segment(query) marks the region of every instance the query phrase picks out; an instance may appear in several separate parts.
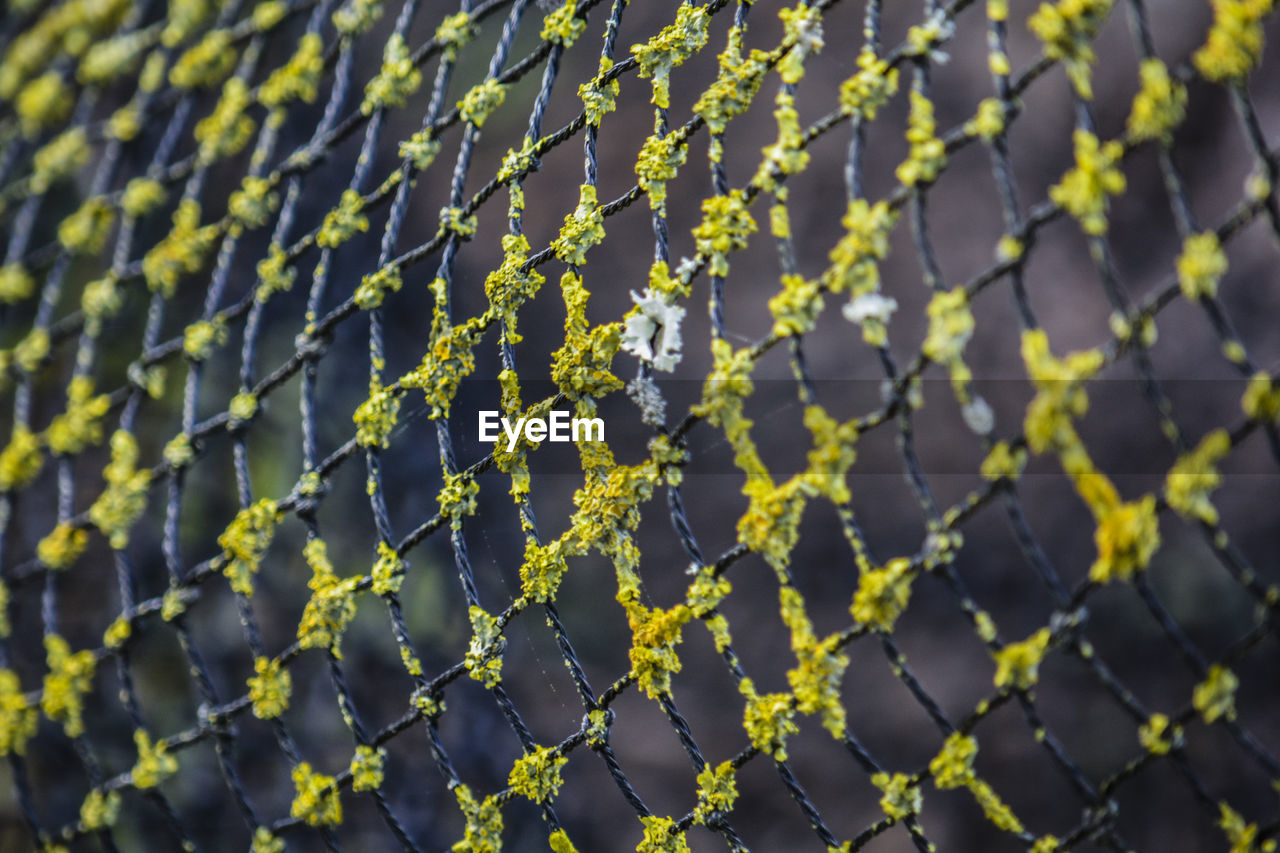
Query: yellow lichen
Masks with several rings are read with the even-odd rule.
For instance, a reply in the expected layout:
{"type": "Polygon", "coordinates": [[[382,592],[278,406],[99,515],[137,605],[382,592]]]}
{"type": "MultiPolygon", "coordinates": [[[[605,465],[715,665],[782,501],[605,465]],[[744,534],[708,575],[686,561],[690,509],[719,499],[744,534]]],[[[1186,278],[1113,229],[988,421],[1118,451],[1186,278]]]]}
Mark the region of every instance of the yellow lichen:
{"type": "Polygon", "coordinates": [[[21,263],[15,262],[0,266],[0,303],[13,304],[22,301],[31,295],[35,287],[35,282],[33,278],[26,270],[21,263]]]}
{"type": "Polygon", "coordinates": [[[1009,644],[995,654],[997,668],[994,680],[995,686],[999,688],[1012,687],[1019,690],[1028,690],[1037,683],[1039,675],[1039,667],[1047,651],[1051,637],[1048,628],[1039,630],[1023,641],[1009,644]]]}
{"type": "Polygon", "coordinates": [[[225,343],[227,338],[227,330],[225,322],[220,316],[216,316],[212,321],[206,320],[198,321],[186,327],[183,336],[183,352],[191,361],[199,362],[208,358],[216,347],[225,343]]]}
{"type": "Polygon", "coordinates": [[[24,754],[27,741],[35,734],[39,723],[36,709],[29,704],[22,690],[18,674],[9,669],[0,669],[0,755],[24,754]]]}
{"type": "Polygon", "coordinates": [[[968,785],[975,778],[973,765],[978,749],[976,738],[953,731],[947,738],[942,748],[928,766],[936,787],[944,790],[968,785]]]}
{"type": "Polygon", "coordinates": [[[1059,183],[1050,188],[1050,198],[1080,221],[1082,229],[1089,235],[1103,235],[1107,229],[1108,198],[1123,193],[1126,186],[1125,176],[1118,167],[1124,147],[1117,141],[1102,143],[1089,131],[1077,128],[1073,135],[1076,165],[1067,172],[1059,183]]]}
{"type": "Polygon", "coordinates": [[[159,292],[166,298],[171,298],[182,275],[196,272],[203,266],[206,254],[218,236],[219,229],[216,224],[200,226],[201,209],[199,203],[190,199],[184,199],[173,214],[173,229],[143,257],[143,274],[151,291],[159,292]]]}
{"type": "Polygon", "coordinates": [[[1068,76],[1081,98],[1092,99],[1091,70],[1095,55],[1091,42],[1111,12],[1113,0],[1059,0],[1055,3],[1044,2],[1028,21],[1029,28],[1044,43],[1046,57],[1064,62],[1068,76]]]}
{"type": "Polygon", "coordinates": [[[636,849],[637,853],[689,853],[689,848],[683,831],[676,825],[676,821],[669,817],[650,816],[640,817],[643,827],[643,837],[636,849]]]}
{"type": "Polygon", "coordinates": [[[696,819],[705,822],[715,814],[726,814],[731,811],[738,796],[735,776],[736,772],[732,761],[725,761],[714,767],[705,763],[703,770],[697,775],[698,791],[697,796],[698,804],[694,811],[696,819]]]}
{"type": "Polygon", "coordinates": [[[58,229],[58,240],[66,250],[74,254],[96,254],[102,249],[114,219],[114,211],[105,198],[95,196],[88,199],[73,213],[60,223],[58,229]]]}
{"type": "Polygon", "coordinates": [[[1214,12],[1214,20],[1205,44],[1192,56],[1196,69],[1209,80],[1222,83],[1241,80],[1255,67],[1261,58],[1264,42],[1263,20],[1273,9],[1273,0],[1211,0],[1214,12]]]}
{"type": "Polygon", "coordinates": [[[918,813],[922,806],[923,795],[919,787],[910,776],[900,773],[889,774],[882,772],[873,775],[870,781],[883,792],[880,804],[886,815],[893,820],[902,820],[918,813]]]}
{"type": "Polygon", "coordinates": [[[434,41],[443,48],[443,53],[448,60],[456,60],[460,49],[468,43],[475,35],[476,29],[467,12],[461,11],[444,18],[435,31],[434,41]]]}
{"type": "Polygon", "coordinates": [[[44,679],[40,702],[41,709],[50,720],[61,723],[67,735],[73,738],[79,737],[84,731],[83,716],[86,695],[91,691],[96,662],[93,652],[87,649],[72,653],[68,641],[56,634],[49,634],[44,637],[44,642],[49,670],[44,679]]]}
{"type": "Polygon", "coordinates": [[[301,762],[291,771],[296,793],[289,812],[293,818],[304,821],[308,826],[335,826],[342,822],[342,804],[334,777],[328,776],[314,771],[308,762],[301,762]]]}
{"type": "Polygon", "coordinates": [[[241,510],[218,538],[218,544],[223,550],[223,573],[228,579],[233,590],[242,595],[249,596],[253,594],[253,576],[257,573],[262,559],[273,537],[276,525],[280,519],[280,514],[274,501],[264,498],[241,510]]]}
{"type": "Polygon", "coordinates": [[[554,799],[563,782],[560,771],[569,759],[554,748],[539,747],[517,760],[509,774],[508,785],[515,793],[525,797],[536,803],[543,803],[554,799]]]}
{"type": "Polygon", "coordinates": [[[641,77],[651,79],[653,88],[652,103],[662,109],[670,106],[669,88],[670,72],[706,45],[710,15],[706,8],[683,1],[677,10],[676,20],[645,43],[631,46],[631,52],[639,65],[638,72],[641,77]]]}
{"type": "Polygon", "coordinates": [[[104,791],[99,788],[94,788],[89,791],[82,803],[79,815],[81,828],[86,832],[94,832],[114,826],[118,818],[121,801],[119,791],[104,791]]]}
{"type": "Polygon", "coordinates": [[[421,83],[422,74],[414,64],[403,37],[399,32],[391,34],[384,45],[381,71],[367,84],[360,111],[367,116],[379,109],[403,106],[409,96],[415,92],[421,83]]]}
{"type": "Polygon", "coordinates": [[[254,663],[255,675],[248,679],[248,693],[252,706],[253,715],[261,719],[270,719],[280,716],[288,707],[292,684],[291,674],[276,658],[256,657],[254,663]]]}
{"type": "Polygon", "coordinates": [[[1184,242],[1183,250],[1176,261],[1179,285],[1183,293],[1188,299],[1197,300],[1216,296],[1218,284],[1229,266],[1216,232],[1209,231],[1188,236],[1184,242]]]}
{"type": "Polygon", "coordinates": [[[75,527],[69,523],[63,522],[57,525],[52,532],[40,540],[37,546],[37,557],[47,567],[52,570],[62,570],[72,565],[84,550],[88,543],[88,533],[84,529],[75,527]]]}
{"type": "Polygon", "coordinates": [[[781,761],[787,758],[786,741],[799,730],[794,720],[794,709],[791,696],[783,693],[758,694],[749,678],[740,683],[739,688],[747,700],[744,715],[744,727],[753,746],[771,755],[777,760],[781,761]]]}
{"type": "Polygon", "coordinates": [[[55,127],[67,117],[72,105],[72,93],[65,84],[60,73],[51,70],[26,84],[18,95],[15,105],[23,135],[29,139],[34,139],[45,129],[55,127]]]}
{"type": "Polygon", "coordinates": [[[327,213],[316,238],[317,244],[323,248],[336,248],[349,239],[356,233],[367,231],[369,226],[368,219],[362,212],[364,202],[360,194],[355,189],[346,189],[342,194],[338,205],[327,213]]]}
{"type": "Polygon", "coordinates": [[[357,746],[349,768],[352,779],[352,790],[359,792],[376,790],[381,787],[385,774],[384,768],[387,751],[384,747],[378,747],[362,744],[357,746]]]}
{"type": "Polygon", "coordinates": [[[1139,68],[1141,87],[1133,102],[1126,126],[1129,137],[1136,142],[1151,140],[1170,141],[1172,131],[1183,121],[1188,96],[1185,86],[1171,77],[1167,66],[1157,58],[1143,60],[1139,68]]]}
{"type": "Polygon", "coordinates": [[[903,185],[910,187],[931,183],[945,166],[947,157],[943,141],[937,137],[933,103],[918,90],[912,89],[910,93],[911,105],[906,136],[910,147],[908,158],[897,167],[896,175],[903,185]]]}
{"type": "Polygon", "coordinates": [[[1165,483],[1165,495],[1170,507],[1185,517],[1200,520],[1210,524],[1217,524],[1219,514],[1210,501],[1210,494],[1222,482],[1216,466],[1231,448],[1230,435],[1220,428],[1207,434],[1195,449],[1179,458],[1167,475],[1165,483]]]}
{"type": "MultiPolygon", "coordinates": [[[[1259,372],[1249,378],[1241,403],[1244,414],[1252,420],[1262,423],[1274,423],[1280,415],[1280,388],[1276,387],[1271,377],[1266,372],[1259,372]]],[[[3,482],[3,467],[0,465],[0,482],[3,482]]]]}
{"type": "Polygon", "coordinates": [[[239,227],[246,229],[254,229],[265,225],[278,204],[278,195],[272,191],[275,185],[272,179],[249,175],[242,180],[240,188],[231,194],[228,203],[228,212],[239,227]]]}
{"type": "Polygon", "coordinates": [[[552,245],[557,257],[566,263],[579,266],[585,263],[585,257],[588,250],[602,241],[605,235],[602,215],[599,208],[596,187],[590,184],[583,184],[580,188],[579,202],[575,210],[566,217],[557,237],[552,245]]]}
{"type": "Polygon", "coordinates": [[[702,200],[702,222],[692,230],[698,251],[708,262],[710,271],[713,275],[726,276],[729,270],[728,254],[746,247],[750,235],[756,233],[757,226],[748,209],[743,195],[738,190],[726,195],[718,195],[702,200]]]}
{"type": "Polygon", "coordinates": [[[380,541],[377,546],[378,557],[371,570],[371,590],[378,595],[392,595],[398,593],[404,581],[404,562],[393,547],[386,543],[380,541]]]}
{"type": "Polygon", "coordinates": [[[165,186],[158,181],[147,177],[132,178],[126,185],[121,198],[120,205],[125,214],[132,218],[140,218],[163,204],[166,197],[165,186]]]}
{"type": "Polygon", "coordinates": [[[356,612],[355,592],[360,577],[339,578],[328,557],[326,543],[319,538],[310,540],[304,548],[303,554],[312,571],[312,577],[308,584],[313,593],[304,610],[297,633],[301,648],[326,648],[336,657],[341,658],[340,644],[346,629],[356,612]]]}
{"type": "Polygon", "coordinates": [[[195,45],[182,54],[169,72],[169,82],[179,89],[191,89],[199,87],[212,87],[221,81],[234,67],[237,54],[231,47],[231,33],[223,28],[210,31],[195,45]]]}
{"type": "Polygon", "coordinates": [[[1154,755],[1165,755],[1172,749],[1181,747],[1183,736],[1181,728],[1175,724],[1164,714],[1157,713],[1151,715],[1148,721],[1140,726],[1138,734],[1140,744],[1154,755]]]}
{"type": "Polygon", "coordinates": [[[1231,670],[1219,664],[1215,664],[1210,667],[1204,680],[1195,686],[1193,693],[1193,705],[1207,724],[1220,719],[1234,720],[1236,715],[1235,702],[1235,694],[1239,684],[1238,679],[1231,670]]]}
{"type": "Polygon", "coordinates": [[[258,99],[266,107],[277,107],[298,99],[308,103],[315,101],[323,72],[323,41],[317,33],[307,33],[301,37],[296,50],[286,64],[276,69],[259,88],[258,99]]]}
{"type": "Polygon", "coordinates": [[[858,588],[854,596],[851,613],[858,622],[886,632],[892,631],[894,623],[906,606],[909,600],[913,575],[910,560],[903,558],[893,558],[882,568],[865,571],[860,576],[858,588]]]}
{"type": "Polygon", "coordinates": [[[283,839],[276,837],[267,827],[259,826],[254,833],[251,846],[250,853],[285,853],[285,844],[283,839]]]}
{"type": "Polygon", "coordinates": [[[178,769],[178,760],[168,753],[168,747],[165,741],[161,740],[153,742],[149,734],[141,728],[134,730],[134,742],[139,756],[131,772],[131,779],[136,787],[143,790],[157,786],[166,779],[174,775],[178,769]]]}
{"type": "Polygon", "coordinates": [[[150,472],[147,468],[137,469],[138,451],[136,439],[128,432],[117,430],[110,438],[111,461],[104,470],[105,489],[89,510],[89,518],[107,538],[112,548],[121,549],[128,545],[129,529],[145,508],[147,491],[150,484],[150,472]]]}
{"type": "Polygon", "coordinates": [[[464,838],[452,846],[453,853],[498,853],[502,848],[502,837],[503,823],[500,802],[495,796],[488,796],[478,802],[467,785],[459,784],[454,791],[465,820],[464,838]]]}
{"type": "Polygon", "coordinates": [[[1090,570],[1090,579],[1101,584],[1116,580],[1129,580],[1137,572],[1145,569],[1160,544],[1159,525],[1155,510],[1155,498],[1150,494],[1137,501],[1124,503],[1116,502],[1102,508],[1094,507],[1097,523],[1095,538],[1098,555],[1090,570]]]}

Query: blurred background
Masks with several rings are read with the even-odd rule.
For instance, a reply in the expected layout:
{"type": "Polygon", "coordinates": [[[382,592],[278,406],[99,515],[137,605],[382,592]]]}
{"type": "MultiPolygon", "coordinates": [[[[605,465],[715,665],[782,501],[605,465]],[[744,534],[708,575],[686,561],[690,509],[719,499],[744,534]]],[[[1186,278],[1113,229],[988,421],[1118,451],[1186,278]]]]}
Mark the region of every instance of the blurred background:
{"type": "MultiPolygon", "coordinates": [[[[21,760],[35,820],[46,830],[74,823],[89,786],[86,752],[106,780],[133,767],[132,723],[118,698],[126,671],[149,731],[163,737],[197,728],[203,697],[189,670],[194,649],[223,703],[242,695],[253,664],[236,598],[218,575],[202,582],[185,618],[191,647],[154,614],[136,625],[123,670],[110,655],[99,664],[78,744],[45,718],[21,760]]],[[[992,693],[993,663],[943,576],[924,574],[888,645],[871,636],[852,642],[842,690],[851,734],[889,772],[917,772],[939,751],[944,735],[893,669],[892,648],[953,723],[992,693]]],[[[1275,623],[1221,563],[1200,531],[1165,510],[1149,585],[1185,637],[1211,662],[1258,634],[1236,661],[1238,721],[1266,756],[1280,750],[1275,623]]],[[[1278,820],[1274,775],[1225,726],[1188,722],[1185,758],[1156,760],[1114,788],[1114,837],[1133,850],[1196,851],[1230,847],[1196,784],[1274,836],[1278,820]]],[[[10,593],[6,659],[28,692],[47,671],[41,640],[51,605],[73,649],[95,648],[122,608],[113,554],[97,533],[76,565],[56,575],[32,566],[36,544],[58,520],[58,466],[46,465],[38,480],[6,504],[3,568],[10,593]]],[[[1150,360],[1190,444],[1212,428],[1239,426],[1244,382],[1202,308],[1178,297],[1159,314],[1150,360]]],[[[1112,673],[1151,711],[1181,712],[1200,678],[1131,584],[1092,591],[1083,632],[1112,673]]],[[[1059,649],[1045,659],[1034,705],[1056,745],[1095,787],[1142,753],[1134,721],[1080,658],[1059,649]]],[[[1014,702],[979,723],[977,768],[1035,835],[1069,836],[1091,808],[1014,702]]],[[[1112,306],[1077,222],[1064,216],[1040,229],[1024,269],[1028,299],[1058,354],[1107,342],[1112,306]]],[[[1195,79],[1170,153],[1201,227],[1218,226],[1239,204],[1256,162],[1229,91],[1195,79]]],[[[1158,489],[1176,457],[1127,357],[1093,381],[1080,435],[1127,500],[1158,489]]],[[[954,570],[1010,642],[1048,623],[1056,602],[1018,544],[1003,500],[991,500],[964,522],[954,570]]],[[[1100,139],[1120,137],[1139,81],[1131,12],[1141,6],[1159,56],[1176,68],[1203,43],[1213,11],[1199,0],[1118,2],[1095,39],[1094,112],[1100,139]]],[[[989,269],[1004,226],[989,147],[972,143],[956,151],[924,204],[929,237],[947,288],[989,269]]],[[[1181,247],[1155,146],[1143,145],[1123,161],[1128,190],[1111,202],[1108,240],[1121,288],[1136,305],[1170,284],[1181,247]]],[[[683,816],[696,805],[696,773],[662,707],[629,687],[614,700],[610,742],[625,776],[653,814],[683,816]]],[[[530,607],[507,625],[503,688],[537,743],[555,744],[579,729],[584,710],[542,610],[530,607]]],[[[919,553],[927,536],[926,517],[904,474],[898,425],[892,421],[860,438],[849,482],[854,514],[877,560],[919,553]]],[[[400,598],[405,624],[430,679],[463,660],[472,632],[446,527],[412,549],[400,598]]],[[[597,696],[627,673],[631,638],[610,562],[595,554],[571,560],[557,603],[568,636],[597,696]]],[[[1055,65],[1027,87],[1006,138],[1021,211],[1041,202],[1073,162],[1074,99],[1064,71],[1055,65]]],[[[1277,458],[1260,429],[1229,454],[1215,502],[1232,541],[1268,584],[1280,583],[1277,458]]],[[[1258,367],[1280,369],[1276,226],[1259,215],[1229,242],[1220,303],[1258,367]]],[[[389,741],[383,796],[420,850],[445,850],[462,836],[463,820],[421,720],[389,741]]],[[[521,744],[491,692],[464,675],[446,686],[438,739],[463,782],[484,796],[501,790],[521,744]]],[[[707,631],[687,626],[672,695],[703,755],[714,765],[744,750],[743,699],[707,631]]],[[[974,298],[975,333],[964,354],[1003,438],[1016,437],[1031,392],[1019,353],[1020,321],[1005,277],[974,298]]],[[[789,744],[790,769],[837,840],[848,841],[882,818],[879,789],[811,717],[789,744]]],[[[364,728],[376,732],[409,712],[413,683],[402,667],[385,605],[365,593],[342,646],[341,669],[364,728]]],[[[816,277],[842,233],[850,126],[844,121],[812,142],[808,169],[787,181],[798,271],[816,277]]],[[[748,554],[727,571],[734,590],[723,604],[743,667],[761,691],[783,690],[794,662],[771,568],[748,554]]],[[[1093,521],[1053,458],[1033,459],[1015,492],[1037,544],[1069,590],[1084,582],[1094,558],[1093,521]]],[[[982,443],[966,428],[943,370],[924,374],[924,406],[912,419],[915,450],[937,505],[947,509],[981,486],[982,443]]],[[[709,561],[732,549],[746,500],[724,436],[704,422],[690,430],[682,496],[690,528],[709,561]]],[[[858,572],[833,507],[819,499],[806,508],[790,566],[820,635],[847,628],[858,572]]],[[[882,362],[831,300],[802,348],[822,403],[841,418],[881,406],[882,362]]],[[[498,614],[518,595],[524,541],[505,475],[492,469],[479,478],[478,511],[461,526],[482,605],[498,614]]],[[[436,427],[412,391],[381,465],[390,527],[400,538],[435,514],[442,477],[436,427]]],[[[200,850],[246,850],[251,838],[207,736],[176,750],[181,770],[160,787],[200,850]]],[[[597,753],[573,750],[554,811],[580,851],[632,850],[642,826],[597,753]]],[[[593,324],[621,319],[646,284],[655,238],[644,199],[606,219],[607,236],[582,269],[593,324]]],[[[217,538],[240,508],[231,435],[211,435],[181,485],[178,552],[186,570],[218,554],[217,538]]],[[[353,748],[325,653],[311,649],[292,661],[293,698],[283,719],[301,758],[328,775],[345,769],[353,748]]],[[[763,458],[778,482],[803,467],[810,440],[786,345],[760,358],[748,410],[763,458]]],[[[353,437],[352,411],[367,395],[368,316],[360,311],[340,322],[316,367],[317,446],[323,458],[353,437]]],[[[297,373],[262,399],[262,414],[242,432],[252,496],[284,498],[304,471],[297,373]]],[[[264,559],[250,613],[269,655],[291,646],[307,599],[306,525],[287,516],[264,559]]],[[[757,757],[740,770],[733,829],[754,850],[824,849],[771,762],[757,757]]],[[[945,61],[929,70],[939,134],[963,125],[993,92],[982,3],[959,11],[945,61]]],[[[361,453],[335,468],[315,517],[339,576],[368,573],[377,539],[361,453]]],[[[795,96],[803,126],[833,110],[863,44],[864,2],[841,0],[823,14],[824,50],[809,59],[795,96]]],[[[294,791],[275,725],[239,712],[226,748],[257,814],[267,824],[287,818],[294,791]]],[[[761,340],[773,325],[766,302],[780,289],[778,251],[766,231],[733,256],[724,291],[726,333],[737,347],[761,340]]],[[[635,184],[635,159],[654,122],[649,83],[627,71],[596,148],[600,200],[620,198],[635,184]]],[[[547,247],[576,203],[585,168],[581,131],[547,153],[525,183],[524,229],[535,252],[547,247]]],[[[411,266],[383,310],[387,377],[414,369],[428,350],[438,252],[411,266]]],[[[881,270],[884,292],[898,302],[888,341],[900,365],[919,352],[930,294],[905,214],[881,270]]],[[[559,261],[549,262],[542,291],[522,311],[515,357],[526,404],[550,394],[550,356],[564,341],[559,261]]],[[[636,532],[646,604],[669,607],[684,599],[689,561],[659,490],[636,532]]],[[[920,827],[941,850],[1019,850],[1027,845],[989,824],[969,793],[926,787],[920,827]]],[[[452,315],[459,321],[485,310],[484,277],[501,262],[507,198],[502,190],[478,210],[478,231],[452,260],[452,315]]],[[[525,132],[545,61],[513,84],[476,141],[462,195],[481,189],[525,132]]],[[[673,426],[699,397],[710,363],[709,281],[700,275],[686,304],[682,362],[660,382],[673,426]]],[[[259,380],[294,356],[318,253],[301,254],[294,288],[266,305],[251,374],[259,380]]],[[[547,444],[531,456],[533,507],[544,542],[565,530],[582,477],[573,450],[547,444]]],[[[147,324],[149,293],[136,281],[104,331],[93,375],[99,390],[124,388],[147,324]]],[[[672,263],[696,254],[691,232],[713,187],[703,128],[667,192],[672,263]]],[[[291,240],[318,226],[348,184],[365,135],[362,124],[304,175],[291,240]]],[[[897,94],[868,128],[863,170],[867,198],[887,197],[906,151],[908,62],[897,94]]],[[[498,408],[496,332],[489,330],[448,424],[461,467],[489,452],[476,438],[475,411],[498,408]]],[[[434,237],[464,130],[447,128],[437,162],[417,179],[395,247],[401,253],[434,237]]],[[[290,849],[397,849],[372,797],[345,791],[336,839],[302,826],[283,833],[290,849]]],[[[138,602],[162,595],[169,583],[161,545],[169,482],[157,481],[124,555],[138,602]]],[[[541,129],[548,135],[578,116],[577,85],[595,74],[608,6],[592,8],[586,33],[562,56],[541,129]]],[[[723,164],[730,187],[746,186],[775,133],[772,74],[751,109],[728,127],[723,164]]],[[[369,209],[370,227],[332,254],[321,315],[343,302],[376,264],[388,206],[369,209]]],[[[141,400],[135,430],[146,466],[180,430],[187,361],[171,358],[162,396],[141,400]]],[[[715,69],[736,9],[715,12],[707,46],[672,73],[670,125],[684,124],[715,69]]],[[[430,59],[419,91],[382,120],[366,191],[400,166],[397,145],[421,126],[438,60],[430,59]]],[[[204,364],[197,419],[223,412],[239,386],[243,317],[204,364]]],[[[162,809],[129,790],[113,837],[119,850],[178,849],[162,809]]],[[[69,335],[33,379],[30,424],[41,429],[62,409],[76,350],[69,335]]],[[[444,100],[450,106],[484,76],[510,6],[503,2],[459,55],[444,100]]],[[[608,441],[620,464],[640,461],[652,432],[621,391],[600,401],[608,441]]],[[[88,196],[92,159],[80,177],[47,193],[27,244],[32,250],[56,240],[57,224],[88,196]]],[[[1280,139],[1280,59],[1269,49],[1246,91],[1266,140],[1280,139]]],[[[338,114],[353,113],[397,16],[393,3],[355,44],[351,88],[338,114]]],[[[240,237],[219,307],[235,304],[253,290],[270,227],[240,237]]],[[[202,311],[211,271],[185,277],[165,309],[160,342],[175,339],[202,311]]],[[[622,14],[617,56],[671,22],[678,4],[636,0],[622,14]]],[[[515,797],[504,809],[506,849],[546,850],[547,829],[538,809],[515,797]]],[[[157,110],[123,152],[110,190],[146,170],[170,113],[157,110]]],[[[315,103],[289,109],[275,159],[305,144],[321,119],[333,77],[327,70],[315,103]]],[[[249,149],[212,167],[200,198],[209,222],[248,169],[249,149]]],[[[1039,4],[1012,0],[1007,45],[1015,75],[1035,62],[1042,47],[1024,24],[1039,4]]],[[[309,5],[270,32],[251,84],[289,58],[311,12],[309,5]]],[[[12,778],[0,785],[0,850],[33,847],[12,778]]],[[[83,512],[100,492],[105,447],[75,458],[74,512],[83,512]]],[[[68,317],[109,259],[93,257],[72,264],[54,317],[68,317]]],[[[926,16],[921,3],[893,2],[883,8],[883,45],[894,47],[926,16]]],[[[746,46],[770,49],[782,37],[776,2],[751,6],[746,46]]],[[[0,347],[13,347],[31,327],[37,306],[30,300],[3,307],[0,347]]],[[[537,50],[543,9],[528,4],[505,67],[537,50]]],[[[139,222],[134,259],[167,233],[179,186],[166,205],[139,222]]],[[[423,1],[405,38],[416,49],[455,7],[423,1]]],[[[108,118],[137,88],[129,75],[97,94],[89,122],[108,118]]],[[[218,100],[200,92],[172,161],[195,151],[190,125],[218,100]]],[[[912,837],[899,826],[868,841],[870,850],[914,850],[912,837]]],[[[723,849],[724,840],[697,826],[687,836],[693,851],[723,849]]],[[[4,12],[8,44],[41,13],[4,12]]],[[[639,362],[620,352],[613,371],[630,380],[639,362]]],[[[1112,847],[1115,841],[1073,838],[1074,849],[1112,847]]],[[[0,230],[12,242],[15,212],[0,213],[0,230]]],[[[99,850],[100,838],[75,838],[70,849],[99,850]]],[[[140,27],[164,18],[158,7],[141,13],[140,27]]],[[[764,231],[766,202],[752,208],[764,231]]]]}

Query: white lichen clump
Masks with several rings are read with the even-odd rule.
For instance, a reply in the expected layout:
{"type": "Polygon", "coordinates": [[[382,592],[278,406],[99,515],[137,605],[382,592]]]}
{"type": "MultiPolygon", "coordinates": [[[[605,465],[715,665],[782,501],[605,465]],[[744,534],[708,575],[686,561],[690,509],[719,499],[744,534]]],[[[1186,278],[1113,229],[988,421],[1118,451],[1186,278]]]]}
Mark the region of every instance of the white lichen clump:
{"type": "Polygon", "coordinates": [[[898,304],[894,298],[884,296],[876,291],[859,295],[843,307],[842,312],[845,318],[854,324],[860,324],[869,319],[873,318],[883,323],[887,323],[892,313],[897,310],[898,304]]]}
{"type": "Polygon", "coordinates": [[[983,398],[975,396],[968,402],[962,406],[962,416],[966,425],[976,434],[982,436],[989,435],[994,428],[994,413],[990,406],[983,398]]]}
{"type": "Polygon", "coordinates": [[[652,364],[656,369],[670,372],[677,366],[681,358],[680,324],[685,312],[683,307],[666,302],[647,287],[643,296],[632,290],[631,294],[638,310],[626,318],[621,344],[621,348],[652,364]]]}

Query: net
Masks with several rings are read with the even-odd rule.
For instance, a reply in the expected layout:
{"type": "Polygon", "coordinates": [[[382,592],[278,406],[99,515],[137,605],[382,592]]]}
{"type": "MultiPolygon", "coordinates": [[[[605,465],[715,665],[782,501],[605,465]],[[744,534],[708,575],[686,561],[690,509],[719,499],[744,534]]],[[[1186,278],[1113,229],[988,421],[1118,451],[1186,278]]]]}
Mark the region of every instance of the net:
{"type": "Polygon", "coordinates": [[[5,849],[412,850],[1078,849],[1273,850],[1276,842],[1277,487],[1276,256],[1280,68],[1263,56],[1270,0],[853,3],[651,3],[407,2],[14,0],[0,29],[1,383],[12,421],[0,459],[0,749],[8,769],[0,843],[5,849]],[[556,443],[557,411],[589,430],[556,443]]]}

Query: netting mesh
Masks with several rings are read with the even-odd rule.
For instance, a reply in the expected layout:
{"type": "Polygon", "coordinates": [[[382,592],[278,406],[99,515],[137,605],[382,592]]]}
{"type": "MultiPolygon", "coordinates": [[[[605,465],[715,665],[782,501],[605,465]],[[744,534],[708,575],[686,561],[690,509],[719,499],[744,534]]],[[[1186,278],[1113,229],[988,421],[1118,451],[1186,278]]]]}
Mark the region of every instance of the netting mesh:
{"type": "Polygon", "coordinates": [[[827,0],[780,9],[745,3],[423,3],[14,0],[5,8],[0,69],[0,217],[8,245],[0,275],[0,380],[12,423],[0,460],[0,747],[9,768],[0,838],[3,849],[418,850],[960,849],[1273,850],[1278,836],[1276,474],[1280,451],[1275,282],[1280,68],[1262,58],[1271,0],[892,3],[827,0]],[[478,412],[601,419],[604,441],[479,440],[478,412]]]}

